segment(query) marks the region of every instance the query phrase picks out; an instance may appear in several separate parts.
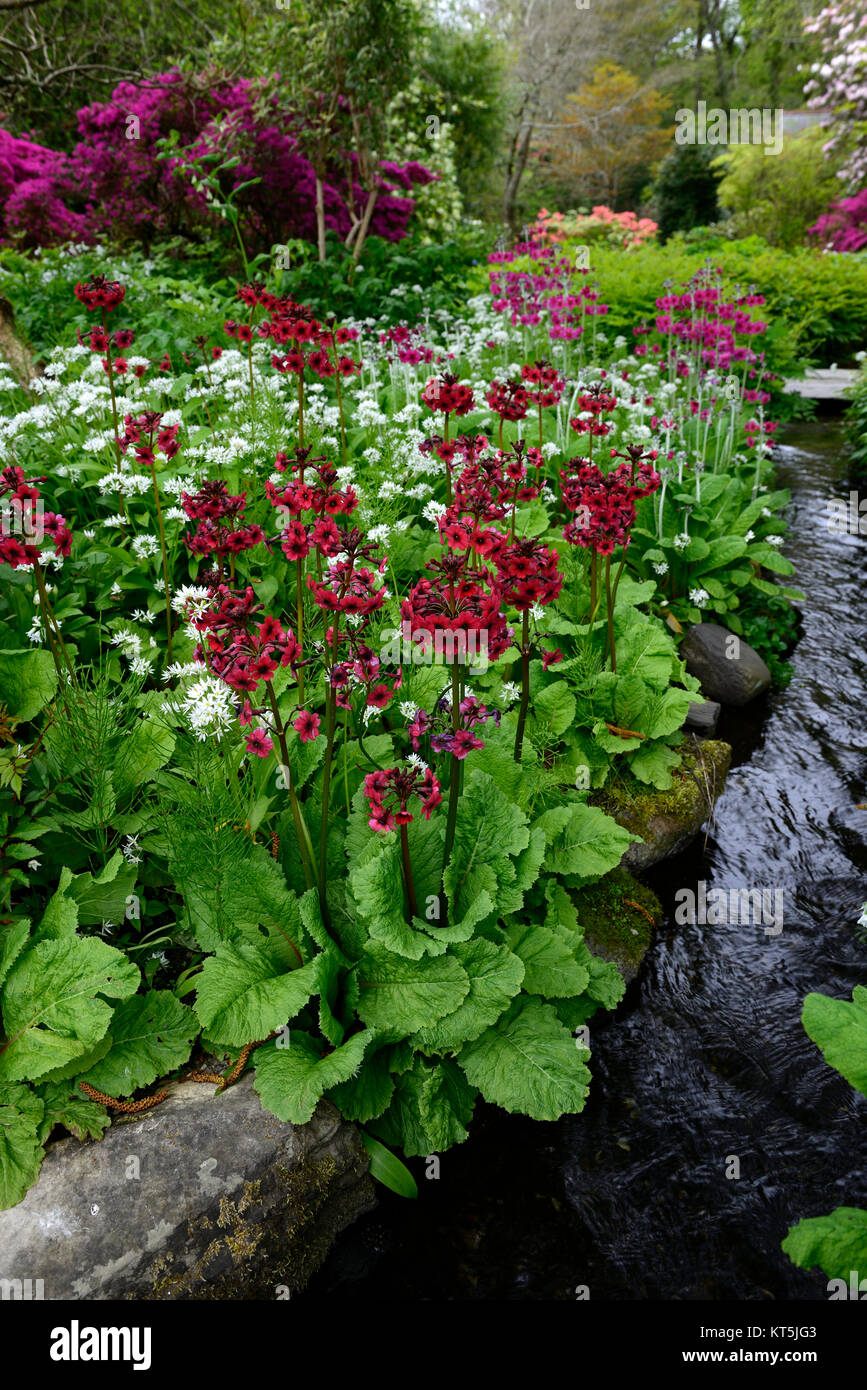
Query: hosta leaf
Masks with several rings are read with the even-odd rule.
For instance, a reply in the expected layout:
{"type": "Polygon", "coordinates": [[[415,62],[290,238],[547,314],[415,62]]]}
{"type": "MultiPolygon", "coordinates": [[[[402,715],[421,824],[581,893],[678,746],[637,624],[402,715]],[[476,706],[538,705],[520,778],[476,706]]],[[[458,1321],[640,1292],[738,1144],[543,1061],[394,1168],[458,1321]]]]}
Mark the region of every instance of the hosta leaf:
{"type": "Polygon", "coordinates": [[[35,1079],[81,1055],[107,1033],[113,1010],[102,996],[124,1000],[136,992],[140,979],[140,970],[119,951],[96,938],[63,938],[40,943],[26,950],[9,973],[2,995],[3,1027],[8,1041],[0,1046],[0,1080],[35,1079]]]}
{"type": "Polygon", "coordinates": [[[26,1085],[6,1085],[0,1087],[0,1210],[12,1207],[21,1200],[38,1175],[44,1156],[44,1151],[39,1135],[44,1109],[43,1101],[26,1085]]]}
{"type": "Polygon", "coordinates": [[[583,1061],[587,1049],[576,1048],[574,1039],[560,1021],[554,1008],[537,999],[521,996],[497,1022],[477,1039],[462,1048],[457,1060],[472,1085],[476,1086],[485,1099],[513,1113],[524,1113],[538,1120],[555,1120],[563,1113],[580,1113],[586,1098],[590,1075],[583,1061]]]}
{"type": "Polygon", "coordinates": [[[810,1037],[820,1048],[828,1064],[833,1067],[862,1094],[867,1095],[867,987],[855,986],[852,1001],[834,999],[819,993],[808,994],[805,998],[802,1015],[803,1026],[810,1037]]]}
{"type": "Polygon", "coordinates": [[[469,977],[453,954],[412,961],[396,955],[377,945],[371,945],[362,958],[359,969],[360,998],[357,1013],[368,1026],[378,1029],[382,1038],[395,1041],[432,1024],[455,1010],[469,992],[469,977]]]}
{"type": "Polygon", "coordinates": [[[791,1228],[782,1243],[782,1249],[797,1266],[808,1269],[818,1265],[830,1279],[837,1278],[845,1280],[848,1287],[851,1271],[857,1271],[860,1278],[867,1269],[867,1211],[850,1207],[839,1207],[829,1214],[821,1217],[803,1219],[791,1228]]]}
{"type": "Polygon", "coordinates": [[[111,1021],[112,1048],[82,1077],[93,1087],[115,1097],[128,1095],[181,1066],[188,1060],[192,1042],[199,1030],[199,1023],[193,1010],[182,1004],[170,991],[154,990],[135,996],[117,1006],[111,1021]]]}
{"type": "Polygon", "coordinates": [[[325,1092],[339,1083],[347,1081],[360,1067],[366,1049],[373,1040],[374,1034],[367,1030],[354,1034],[342,1045],[326,1055],[322,1054],[320,1043],[304,1032],[292,1030],[290,1045],[282,1049],[267,1044],[256,1051],[255,1058],[256,1072],[254,1086],[265,1109],[276,1115],[278,1119],[296,1124],[306,1123],[312,1116],[318,1102],[325,1092]]]}
{"type": "Polygon", "coordinates": [[[575,954],[558,934],[541,924],[513,922],[506,932],[509,948],[523,962],[525,969],[523,988],[527,994],[555,997],[567,997],[581,994],[586,989],[589,979],[588,971],[576,961],[575,954]]]}
{"type": "Polygon", "coordinates": [[[197,979],[196,1015],[211,1041],[228,1046],[240,1047],[250,1041],[264,1038],[296,1016],[307,1001],[319,989],[319,972],[318,957],[299,969],[286,972],[272,955],[244,941],[237,941],[222,947],[206,961],[197,979]]]}
{"type": "Polygon", "coordinates": [[[506,947],[497,945],[482,939],[454,945],[451,950],[469,978],[469,992],[456,1010],[433,1025],[414,1034],[410,1041],[424,1052],[455,1052],[466,1042],[476,1038],[502,1014],[521,987],[525,969],[521,959],[506,947]]]}

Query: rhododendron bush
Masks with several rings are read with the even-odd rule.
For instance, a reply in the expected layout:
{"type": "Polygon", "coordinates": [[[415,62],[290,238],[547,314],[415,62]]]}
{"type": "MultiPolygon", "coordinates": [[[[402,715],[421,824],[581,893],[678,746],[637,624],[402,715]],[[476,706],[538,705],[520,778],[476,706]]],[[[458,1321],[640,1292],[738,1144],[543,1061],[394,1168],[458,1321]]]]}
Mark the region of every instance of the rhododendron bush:
{"type": "MultiPolygon", "coordinates": [[[[301,119],[281,99],[279,77],[268,81],[231,81],[216,74],[192,80],[173,70],[140,83],[120,82],[108,102],[91,104],[77,112],[79,141],[68,156],[0,132],[0,234],[32,247],[73,239],[142,239],[147,245],[162,235],[193,235],[219,228],[220,211],[205,181],[189,165],[215,155],[225,164],[220,181],[225,196],[236,192],[244,235],[253,253],[293,238],[316,239],[315,178],[313,167],[301,150],[301,119]]],[[[380,162],[378,193],[368,232],[393,242],[405,237],[414,207],[412,188],[428,184],[438,176],[418,162],[380,162]]],[[[323,190],[326,227],[344,240],[352,224],[350,204],[363,206],[368,196],[360,182],[354,152],[335,148],[323,190]]]]}
{"type": "Polygon", "coordinates": [[[547,1121],[583,1108],[590,1079],[583,1027],[624,993],[618,970],[585,943],[581,891],[617,866],[633,837],[597,804],[606,784],[669,788],[681,761],[684,719],[698,688],[677,654],[680,623],[714,611],[736,630],[744,593],[780,593],[783,492],[770,490],[772,421],[766,421],[760,297],[732,295],[710,272],[658,298],[658,316],[601,364],[596,339],[604,308],[589,278],[551,248],[493,254],[489,290],[462,313],[403,324],[339,322],[259,281],[240,284],[218,334],[182,338],[157,359],[138,352],[137,288],[97,267],[67,289],[80,306],[77,340],[58,344],[28,394],[4,380],[15,407],[3,424],[0,622],[0,778],[7,817],[0,944],[0,1102],[15,1139],[0,1143],[0,1197],[14,1204],[34,1178],[53,1125],[98,1135],[117,1106],[159,1104],[158,1081],[181,1072],[225,1088],[249,1065],[266,1109],[302,1124],[326,1095],[375,1142],[418,1156],[464,1141],[479,1099],[547,1121]]]}

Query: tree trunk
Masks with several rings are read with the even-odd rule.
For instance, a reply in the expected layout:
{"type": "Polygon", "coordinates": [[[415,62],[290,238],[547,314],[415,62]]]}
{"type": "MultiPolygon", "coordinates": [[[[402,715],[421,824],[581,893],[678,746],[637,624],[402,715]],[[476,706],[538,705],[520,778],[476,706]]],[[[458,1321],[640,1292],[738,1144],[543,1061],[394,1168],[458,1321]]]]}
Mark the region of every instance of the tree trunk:
{"type": "Polygon", "coordinates": [[[379,190],[375,188],[370,191],[361,222],[358,230],[353,253],[353,262],[358,263],[362,249],[367,236],[370,223],[378,196],[379,190]]]}
{"type": "Polygon", "coordinates": [[[503,223],[515,231],[515,210],[519,186],[527,163],[533,128],[532,122],[526,122],[518,137],[513,164],[508,176],[503,198],[503,223]]]}

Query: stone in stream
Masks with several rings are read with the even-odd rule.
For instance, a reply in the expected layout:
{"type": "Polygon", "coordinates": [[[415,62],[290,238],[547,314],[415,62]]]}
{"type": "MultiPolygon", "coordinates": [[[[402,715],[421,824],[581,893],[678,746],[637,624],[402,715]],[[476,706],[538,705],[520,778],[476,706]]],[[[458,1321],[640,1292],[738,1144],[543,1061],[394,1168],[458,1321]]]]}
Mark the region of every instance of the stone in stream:
{"type": "Polygon", "coordinates": [[[169,1082],[169,1099],[140,1117],[112,1125],[100,1142],[64,1139],[50,1145],[39,1178],[19,1205],[0,1213],[0,1279],[43,1280],[45,1300],[159,1300],[284,1299],[303,1287],[322,1261],[338,1233],[376,1204],[368,1157],[356,1128],[344,1122],[330,1102],[321,1101],[308,1124],[293,1127],[263,1110],[250,1073],[217,1097],[209,1085],[169,1082]]]}
{"type": "Polygon", "coordinates": [[[689,629],[678,653],[686,663],[687,671],[699,679],[703,694],[709,699],[726,705],[743,706],[768,689],[772,683],[769,669],[758,653],[743,640],[721,625],[710,623],[700,623],[689,629]]]}
{"type": "Polygon", "coordinates": [[[693,700],[690,704],[683,727],[685,731],[694,733],[698,736],[710,737],[715,733],[721,711],[721,706],[719,702],[712,700],[693,700]]]}

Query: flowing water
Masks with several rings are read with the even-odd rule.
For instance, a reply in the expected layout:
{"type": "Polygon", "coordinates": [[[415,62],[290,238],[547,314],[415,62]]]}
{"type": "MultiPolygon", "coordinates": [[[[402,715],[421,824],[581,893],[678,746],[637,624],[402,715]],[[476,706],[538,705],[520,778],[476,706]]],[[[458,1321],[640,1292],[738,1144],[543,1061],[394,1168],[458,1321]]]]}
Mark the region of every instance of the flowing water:
{"type": "Polygon", "coordinates": [[[544,1125],[480,1106],[469,1142],[442,1155],[440,1177],[426,1179],[420,1162],[418,1203],[383,1195],[378,1209],[345,1234],[303,1298],[420,1299],[566,1299],[584,1285],[596,1299],[826,1299],[826,1276],[795,1269],[779,1245],[793,1221],[844,1205],[867,1206],[866,1101],[824,1062],[799,1023],[803,997],[812,990],[849,998],[854,984],[867,984],[867,949],[853,934],[867,886],[867,769],[867,618],[862,602],[867,541],[828,530],[827,501],[849,493],[838,424],[824,422],[787,428],[779,453],[778,482],[793,491],[786,548],[807,598],[791,684],[726,719],[719,732],[734,746],[733,767],[706,840],[648,874],[667,911],[643,970],[618,1012],[591,1021],[593,1086],[584,1114],[544,1125]],[[783,925],[778,935],[761,923],[734,925],[674,924],[675,891],[703,881],[711,888],[782,891],[783,925]]]}

